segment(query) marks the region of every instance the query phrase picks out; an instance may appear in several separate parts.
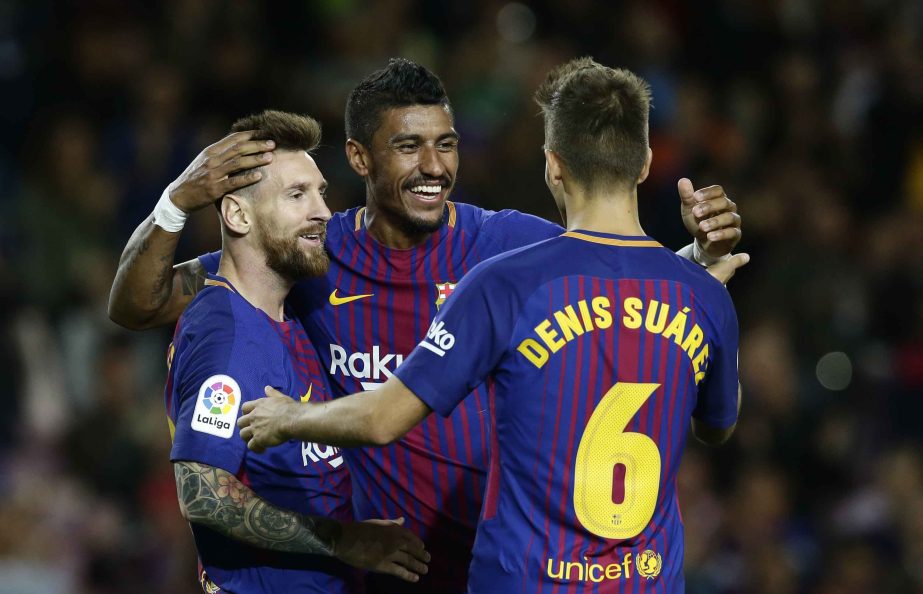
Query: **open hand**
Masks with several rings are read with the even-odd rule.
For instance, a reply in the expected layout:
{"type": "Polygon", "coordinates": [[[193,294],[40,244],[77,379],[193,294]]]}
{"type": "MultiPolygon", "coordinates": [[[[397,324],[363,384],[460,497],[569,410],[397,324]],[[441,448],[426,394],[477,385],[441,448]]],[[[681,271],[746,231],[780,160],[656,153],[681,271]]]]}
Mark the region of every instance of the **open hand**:
{"type": "Polygon", "coordinates": [[[393,575],[410,582],[415,582],[429,570],[426,564],[430,561],[430,555],[425,549],[424,544],[417,536],[402,526],[403,518],[396,520],[372,520],[343,524],[341,533],[334,543],[334,556],[346,563],[355,567],[393,575]]]}
{"type": "Polygon", "coordinates": [[[201,151],[181,175],[168,186],[170,200],[183,211],[190,213],[215,202],[226,194],[259,181],[262,175],[259,171],[248,171],[270,163],[273,157],[272,152],[276,144],[271,140],[250,140],[255,131],[244,131],[232,133],[201,151]]]}

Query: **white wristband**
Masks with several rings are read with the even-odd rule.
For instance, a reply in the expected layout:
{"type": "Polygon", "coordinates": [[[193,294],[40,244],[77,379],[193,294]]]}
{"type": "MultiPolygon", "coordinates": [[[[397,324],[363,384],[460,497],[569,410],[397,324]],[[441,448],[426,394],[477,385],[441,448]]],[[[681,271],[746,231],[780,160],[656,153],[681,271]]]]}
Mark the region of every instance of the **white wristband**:
{"type": "Polygon", "coordinates": [[[731,254],[725,254],[724,256],[714,257],[706,253],[701,247],[698,240],[693,241],[693,257],[694,261],[703,266],[708,267],[719,262],[724,261],[730,258],[731,254]]]}
{"type": "Polygon", "coordinates": [[[177,232],[181,231],[188,216],[188,214],[176,206],[169,197],[170,187],[168,186],[162,194],[153,211],[153,223],[168,232],[177,232]]]}

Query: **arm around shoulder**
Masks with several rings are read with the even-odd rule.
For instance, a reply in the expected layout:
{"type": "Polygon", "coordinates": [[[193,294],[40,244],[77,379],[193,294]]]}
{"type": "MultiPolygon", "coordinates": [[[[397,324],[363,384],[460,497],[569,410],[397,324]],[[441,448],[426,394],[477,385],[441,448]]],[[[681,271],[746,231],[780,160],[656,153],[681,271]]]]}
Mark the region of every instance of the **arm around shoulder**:
{"type": "Polygon", "coordinates": [[[172,266],[179,234],[169,232],[154,224],[152,214],[135,230],[123,251],[109,297],[108,314],[111,320],[127,329],[140,330],[175,323],[185,308],[203,285],[205,271],[197,259],[172,266]]]}

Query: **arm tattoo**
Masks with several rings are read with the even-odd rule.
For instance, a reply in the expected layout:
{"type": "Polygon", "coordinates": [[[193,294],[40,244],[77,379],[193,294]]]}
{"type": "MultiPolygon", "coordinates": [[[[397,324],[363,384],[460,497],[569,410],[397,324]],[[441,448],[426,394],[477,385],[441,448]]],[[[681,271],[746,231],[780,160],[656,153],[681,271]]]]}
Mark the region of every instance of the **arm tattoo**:
{"type": "Polygon", "coordinates": [[[180,274],[183,295],[195,295],[204,287],[205,275],[204,269],[197,260],[194,264],[188,263],[177,268],[180,274]]]}
{"type": "Polygon", "coordinates": [[[277,507],[261,498],[231,474],[221,469],[193,462],[181,461],[174,464],[174,468],[180,505],[189,521],[206,526],[224,535],[260,548],[290,552],[332,555],[334,541],[340,531],[340,523],[328,518],[309,516],[277,507]]]}

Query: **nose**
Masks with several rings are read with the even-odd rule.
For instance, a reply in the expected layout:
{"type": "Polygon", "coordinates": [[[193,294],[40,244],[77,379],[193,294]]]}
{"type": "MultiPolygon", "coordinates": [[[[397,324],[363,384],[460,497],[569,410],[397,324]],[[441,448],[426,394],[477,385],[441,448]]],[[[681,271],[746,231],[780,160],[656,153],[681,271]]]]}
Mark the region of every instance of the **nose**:
{"type": "Polygon", "coordinates": [[[421,173],[427,176],[434,177],[440,177],[444,176],[446,169],[445,165],[442,160],[441,154],[434,145],[426,144],[421,151],[419,168],[421,173]]]}
{"type": "Polygon", "coordinates": [[[325,225],[332,216],[331,212],[327,206],[323,195],[318,194],[315,201],[310,210],[308,218],[313,221],[323,222],[325,225]]]}

